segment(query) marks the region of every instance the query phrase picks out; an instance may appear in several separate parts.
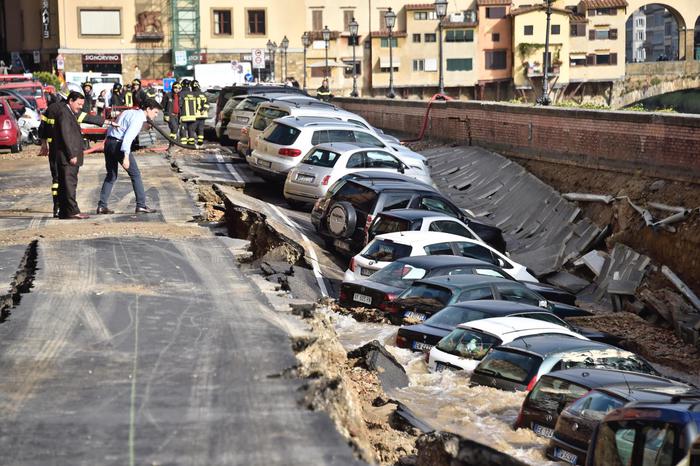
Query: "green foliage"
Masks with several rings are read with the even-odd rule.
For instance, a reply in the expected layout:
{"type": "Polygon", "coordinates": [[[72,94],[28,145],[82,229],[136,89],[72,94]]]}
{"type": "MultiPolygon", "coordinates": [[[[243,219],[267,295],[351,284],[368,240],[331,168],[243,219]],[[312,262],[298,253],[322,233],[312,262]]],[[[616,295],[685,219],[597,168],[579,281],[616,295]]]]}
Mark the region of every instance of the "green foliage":
{"type": "Polygon", "coordinates": [[[544,49],[544,44],[532,43],[520,43],[517,47],[518,52],[522,60],[525,60],[535,52],[540,49],[544,49]]]}
{"type": "Polygon", "coordinates": [[[606,105],[597,104],[589,102],[581,103],[576,102],[571,100],[562,100],[554,105],[558,107],[569,108],[592,109],[599,110],[608,110],[611,108],[606,105]]]}
{"type": "Polygon", "coordinates": [[[650,82],[652,86],[655,86],[661,83],[662,81],[661,79],[657,77],[653,77],[650,82]]]}
{"type": "Polygon", "coordinates": [[[639,103],[630,106],[622,109],[628,111],[645,112],[668,113],[678,113],[675,109],[671,107],[667,107],[656,109],[649,109],[645,108],[643,104],[639,103]]]}
{"type": "Polygon", "coordinates": [[[61,83],[58,77],[52,73],[44,71],[40,72],[34,72],[33,75],[34,78],[37,79],[45,85],[50,85],[54,86],[57,90],[61,88],[61,83]]]}

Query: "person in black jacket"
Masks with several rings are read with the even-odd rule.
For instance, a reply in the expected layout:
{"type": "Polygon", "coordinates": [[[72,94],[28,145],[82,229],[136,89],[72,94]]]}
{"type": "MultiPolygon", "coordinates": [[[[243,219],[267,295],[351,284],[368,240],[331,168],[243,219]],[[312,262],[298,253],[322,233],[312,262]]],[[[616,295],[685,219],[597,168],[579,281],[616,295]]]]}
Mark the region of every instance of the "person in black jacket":
{"type": "Polygon", "coordinates": [[[82,89],[84,97],[84,104],[82,110],[82,112],[89,114],[92,110],[94,106],[94,99],[92,83],[86,81],[82,85],[82,89]]]}
{"type": "Polygon", "coordinates": [[[130,104],[127,97],[127,105],[133,107],[140,107],[141,105],[147,98],[146,92],[142,89],[141,80],[139,79],[134,79],[131,84],[131,93],[132,103],[130,104]]]}
{"type": "Polygon", "coordinates": [[[162,103],[163,109],[164,119],[168,124],[170,131],[169,135],[171,140],[178,141],[178,137],[180,121],[180,102],[179,95],[182,89],[182,85],[178,82],[175,82],[172,87],[172,92],[164,94],[162,103]]]}
{"type": "Polygon", "coordinates": [[[121,106],[125,105],[124,99],[124,95],[122,89],[122,85],[119,83],[115,83],[113,86],[109,104],[110,107],[121,106]]]}

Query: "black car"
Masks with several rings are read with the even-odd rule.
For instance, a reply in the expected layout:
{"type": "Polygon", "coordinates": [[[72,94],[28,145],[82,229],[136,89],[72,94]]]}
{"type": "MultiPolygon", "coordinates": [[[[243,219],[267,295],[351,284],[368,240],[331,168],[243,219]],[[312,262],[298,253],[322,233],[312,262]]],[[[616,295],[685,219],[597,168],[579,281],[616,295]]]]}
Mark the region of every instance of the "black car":
{"type": "MultiPolygon", "coordinates": [[[[351,281],[345,281],[341,284],[339,302],[343,306],[350,307],[357,306],[372,307],[385,310],[386,305],[417,280],[447,275],[475,274],[516,280],[501,268],[496,265],[481,260],[468,257],[443,255],[433,256],[414,256],[398,259],[364,279],[351,281]]],[[[563,304],[573,305],[576,299],[575,295],[548,284],[534,282],[519,282],[524,284],[527,288],[541,295],[561,308],[563,304]]],[[[572,312],[567,307],[567,317],[572,312]]]]}
{"type": "Polygon", "coordinates": [[[492,349],[486,357],[481,361],[472,374],[470,381],[471,385],[483,385],[510,391],[530,391],[541,376],[555,371],[579,367],[586,368],[608,368],[659,376],[660,374],[644,359],[632,353],[601,342],[581,340],[572,337],[548,335],[523,338],[492,349]]]}
{"type": "Polygon", "coordinates": [[[570,403],[584,396],[591,390],[609,386],[614,387],[621,383],[629,387],[661,386],[682,387],[686,386],[665,378],[651,375],[633,373],[610,369],[576,368],[553,372],[547,375],[543,375],[524,400],[518,417],[515,423],[514,428],[529,428],[539,435],[547,438],[551,438],[560,413],[570,403]]]}
{"type": "Polygon", "coordinates": [[[693,387],[679,384],[664,384],[660,382],[643,384],[630,381],[624,381],[621,376],[617,384],[594,389],[564,409],[557,420],[553,435],[545,452],[546,456],[557,461],[563,461],[573,464],[582,465],[586,463],[588,446],[595,429],[602,419],[610,412],[632,402],[662,403],[670,401],[674,397],[688,393],[693,387]]]}
{"type": "Polygon", "coordinates": [[[344,176],[330,188],[325,196],[317,201],[311,213],[311,219],[315,228],[329,246],[348,256],[356,254],[367,244],[369,228],[374,218],[382,211],[407,208],[440,212],[458,218],[484,241],[499,251],[504,253],[506,244],[500,229],[476,221],[468,217],[462,210],[447,199],[434,187],[400,174],[390,174],[372,171],[367,171],[344,176]]]}

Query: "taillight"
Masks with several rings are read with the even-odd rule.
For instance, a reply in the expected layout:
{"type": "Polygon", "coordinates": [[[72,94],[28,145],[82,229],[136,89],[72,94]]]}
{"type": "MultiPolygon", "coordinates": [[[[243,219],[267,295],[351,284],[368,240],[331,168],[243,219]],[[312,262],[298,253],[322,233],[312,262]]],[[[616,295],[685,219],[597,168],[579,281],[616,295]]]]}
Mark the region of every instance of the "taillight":
{"type": "Polygon", "coordinates": [[[342,288],[339,294],[339,301],[342,301],[340,302],[347,300],[347,293],[342,288]]]}
{"type": "Polygon", "coordinates": [[[355,259],[354,257],[350,259],[349,268],[353,273],[355,270],[355,259]]]}
{"type": "Polygon", "coordinates": [[[278,154],[281,155],[293,157],[300,156],[302,152],[298,149],[292,148],[283,148],[279,149],[278,154]]]}
{"type": "Polygon", "coordinates": [[[3,130],[8,130],[12,129],[12,125],[10,120],[9,119],[5,119],[3,122],[2,127],[3,130]]]}
{"type": "Polygon", "coordinates": [[[526,391],[531,391],[534,387],[538,379],[536,374],[530,381],[528,385],[527,386],[526,391]]]}
{"type": "Polygon", "coordinates": [[[330,179],[330,175],[326,175],[322,180],[321,185],[325,186],[328,185],[330,179]]]}
{"type": "Polygon", "coordinates": [[[404,336],[398,335],[397,334],[396,341],[396,346],[400,348],[408,348],[409,346],[408,341],[404,336]]]}
{"type": "Polygon", "coordinates": [[[396,299],[397,295],[392,293],[386,293],[383,300],[378,306],[379,309],[383,311],[387,312],[387,308],[390,303],[394,300],[396,299]]]}

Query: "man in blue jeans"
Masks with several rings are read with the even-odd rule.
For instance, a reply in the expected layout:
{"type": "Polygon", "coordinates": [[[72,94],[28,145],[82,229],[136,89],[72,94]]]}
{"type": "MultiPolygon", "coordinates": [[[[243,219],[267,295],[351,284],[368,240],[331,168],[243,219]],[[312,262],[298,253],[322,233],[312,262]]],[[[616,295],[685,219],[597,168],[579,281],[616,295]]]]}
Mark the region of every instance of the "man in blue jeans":
{"type": "Polygon", "coordinates": [[[105,162],[107,173],[104,180],[96,213],[101,214],[111,214],[115,211],[108,209],[108,202],[113,186],[117,179],[119,163],[126,170],[131,179],[136,199],[136,213],[155,213],[156,209],[151,209],[146,205],[145,192],[136,160],[131,150],[132,146],[147,119],[154,120],[162,108],[158,102],[150,98],[143,101],[140,109],[133,109],[122,112],[118,118],[117,125],[108,129],[104,148],[105,162]]]}

